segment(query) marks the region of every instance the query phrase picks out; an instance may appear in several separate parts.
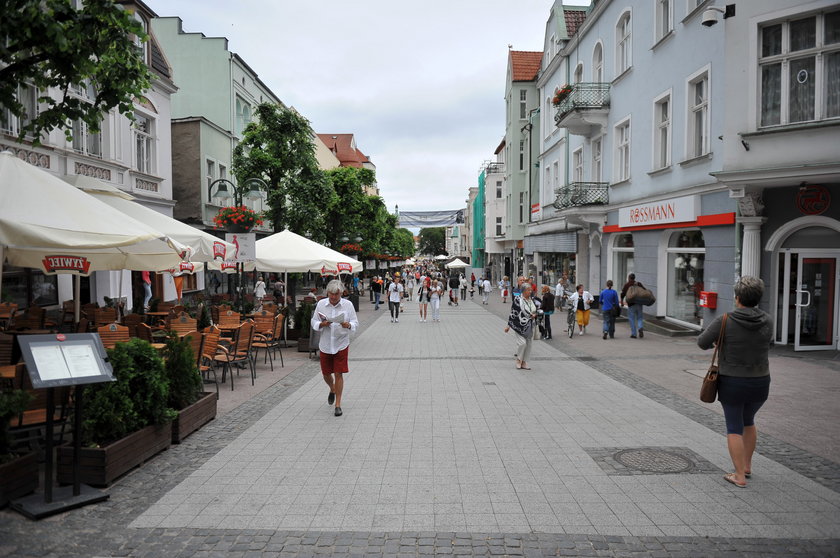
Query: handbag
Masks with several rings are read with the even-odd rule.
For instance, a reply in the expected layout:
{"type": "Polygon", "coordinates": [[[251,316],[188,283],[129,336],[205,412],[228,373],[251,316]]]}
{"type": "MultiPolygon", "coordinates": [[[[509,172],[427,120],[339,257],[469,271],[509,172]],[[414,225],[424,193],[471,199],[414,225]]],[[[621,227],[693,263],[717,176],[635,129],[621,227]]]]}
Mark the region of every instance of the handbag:
{"type": "Polygon", "coordinates": [[[621,316],[621,314],[622,310],[620,305],[616,304],[614,304],[611,310],[612,313],[614,318],[617,318],[621,316]]]}
{"type": "Polygon", "coordinates": [[[640,284],[636,283],[628,288],[625,299],[629,304],[641,304],[646,306],[650,306],[656,302],[656,298],[650,290],[645,288],[640,284]]]}
{"type": "Polygon", "coordinates": [[[728,314],[724,314],[722,320],[720,332],[718,338],[713,354],[711,363],[702,383],[700,393],[700,401],[707,403],[714,403],[717,397],[719,373],[719,353],[723,342],[726,323],[728,314]]]}

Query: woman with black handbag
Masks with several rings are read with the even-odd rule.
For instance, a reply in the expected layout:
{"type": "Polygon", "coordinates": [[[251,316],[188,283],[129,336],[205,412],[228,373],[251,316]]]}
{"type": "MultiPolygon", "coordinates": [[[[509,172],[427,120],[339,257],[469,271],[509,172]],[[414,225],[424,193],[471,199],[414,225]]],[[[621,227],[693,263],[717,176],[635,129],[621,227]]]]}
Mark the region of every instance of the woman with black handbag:
{"type": "Polygon", "coordinates": [[[726,481],[740,488],[745,488],[752,473],[751,460],[756,446],[757,434],[754,418],[757,412],[768,398],[770,382],[768,352],[773,336],[772,318],[757,307],[764,292],[764,282],[757,277],[743,276],[735,283],[734,288],[736,310],[715,319],[698,337],[698,346],[705,350],[711,348],[718,339],[723,321],[727,317],[719,351],[718,399],[722,405],[726,421],[728,450],[736,471],[723,476],[726,481]]]}
{"type": "Polygon", "coordinates": [[[615,320],[617,316],[616,310],[620,311],[620,306],[618,294],[613,288],[613,280],[607,280],[605,289],[599,294],[599,300],[601,305],[603,324],[603,333],[602,338],[606,341],[608,334],[610,339],[614,339],[615,331],[615,320]]]}

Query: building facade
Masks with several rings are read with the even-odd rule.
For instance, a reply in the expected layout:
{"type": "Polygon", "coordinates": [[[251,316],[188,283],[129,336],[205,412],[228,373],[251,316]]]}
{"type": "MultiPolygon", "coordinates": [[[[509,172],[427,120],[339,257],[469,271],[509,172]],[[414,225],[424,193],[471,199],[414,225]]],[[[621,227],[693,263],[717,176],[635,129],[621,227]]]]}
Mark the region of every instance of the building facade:
{"type": "MultiPolygon", "coordinates": [[[[325,151],[324,155],[329,154],[337,163],[336,165],[322,168],[334,168],[337,166],[343,166],[359,168],[365,168],[375,172],[376,168],[375,164],[371,161],[370,157],[364,154],[357,146],[354,134],[317,134],[319,141],[324,147],[319,147],[317,152],[325,151]]],[[[364,187],[365,194],[372,196],[379,196],[379,186],[375,183],[364,187]]]]}

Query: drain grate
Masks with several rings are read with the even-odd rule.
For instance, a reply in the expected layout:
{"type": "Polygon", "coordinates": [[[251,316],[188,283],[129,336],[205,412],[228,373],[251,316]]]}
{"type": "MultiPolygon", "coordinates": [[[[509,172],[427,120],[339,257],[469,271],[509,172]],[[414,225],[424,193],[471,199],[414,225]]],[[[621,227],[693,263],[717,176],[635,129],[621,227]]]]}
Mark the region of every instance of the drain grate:
{"type": "Polygon", "coordinates": [[[659,449],[645,448],[640,449],[634,449],[622,450],[614,455],[614,459],[621,464],[630,468],[645,472],[658,473],[680,473],[688,471],[693,467],[693,463],[685,457],[676,453],[659,449]]]}
{"type": "Polygon", "coordinates": [[[645,447],[627,448],[614,447],[610,448],[583,448],[607,475],[646,475],[669,474],[704,474],[722,472],[719,468],[690,449],[685,447],[645,447]]]}

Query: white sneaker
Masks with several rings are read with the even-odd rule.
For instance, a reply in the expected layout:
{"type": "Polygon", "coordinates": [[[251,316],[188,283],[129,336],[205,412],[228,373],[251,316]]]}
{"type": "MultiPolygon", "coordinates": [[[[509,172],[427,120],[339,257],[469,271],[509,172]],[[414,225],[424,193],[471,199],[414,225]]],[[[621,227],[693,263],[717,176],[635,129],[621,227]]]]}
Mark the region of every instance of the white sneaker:
{"type": "Polygon", "coordinates": [[[390,319],[391,323],[394,323],[394,319],[392,316],[390,319]]]}
{"type": "Polygon", "coordinates": [[[581,331],[580,329],[579,334],[581,337],[584,333],[584,331],[582,330],[581,331]]]}
{"type": "Polygon", "coordinates": [[[399,323],[399,319],[397,317],[395,320],[396,323],[399,323]]]}

